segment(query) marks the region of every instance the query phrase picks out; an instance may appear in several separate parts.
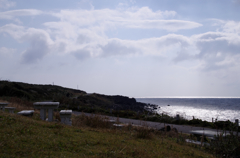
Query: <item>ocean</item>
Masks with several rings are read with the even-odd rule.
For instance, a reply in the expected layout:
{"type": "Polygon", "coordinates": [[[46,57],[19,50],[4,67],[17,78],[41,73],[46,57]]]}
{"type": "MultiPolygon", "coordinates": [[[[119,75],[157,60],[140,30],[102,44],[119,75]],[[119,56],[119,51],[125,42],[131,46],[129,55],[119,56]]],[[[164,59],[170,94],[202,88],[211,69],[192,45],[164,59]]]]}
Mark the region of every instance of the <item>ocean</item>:
{"type": "Polygon", "coordinates": [[[160,114],[163,113],[167,114],[171,116],[176,116],[176,114],[178,114],[183,117],[189,120],[193,119],[193,117],[211,122],[213,117],[214,121],[216,119],[219,121],[223,121],[230,120],[231,122],[235,122],[235,118],[240,120],[240,98],[137,98],[136,100],[139,102],[154,104],[158,105],[158,109],[155,111],[160,114]]]}

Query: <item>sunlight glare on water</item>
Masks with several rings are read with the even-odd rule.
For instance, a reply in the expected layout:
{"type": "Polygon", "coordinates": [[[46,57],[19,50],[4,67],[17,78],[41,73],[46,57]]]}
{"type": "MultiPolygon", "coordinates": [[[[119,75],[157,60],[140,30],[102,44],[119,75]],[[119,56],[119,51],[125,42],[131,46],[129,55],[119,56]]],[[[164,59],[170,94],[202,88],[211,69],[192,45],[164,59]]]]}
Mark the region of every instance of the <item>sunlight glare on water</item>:
{"type": "Polygon", "coordinates": [[[181,106],[163,106],[157,111],[159,114],[164,113],[166,113],[170,115],[170,116],[174,116],[177,114],[179,114],[185,118],[189,120],[193,118],[193,116],[196,118],[208,121],[212,121],[212,117],[215,121],[215,119],[224,121],[229,120],[233,122],[238,118],[240,117],[240,111],[236,110],[229,110],[209,109],[204,109],[191,107],[181,106]]]}
{"type": "Polygon", "coordinates": [[[240,120],[240,98],[138,98],[137,101],[147,103],[158,105],[160,108],[156,111],[160,114],[165,113],[171,116],[176,116],[176,114],[181,114],[179,115],[189,120],[194,118],[197,119],[197,118],[211,122],[213,117],[213,120],[218,119],[216,120],[223,121],[230,120],[231,122],[235,122],[235,118],[240,120]]]}

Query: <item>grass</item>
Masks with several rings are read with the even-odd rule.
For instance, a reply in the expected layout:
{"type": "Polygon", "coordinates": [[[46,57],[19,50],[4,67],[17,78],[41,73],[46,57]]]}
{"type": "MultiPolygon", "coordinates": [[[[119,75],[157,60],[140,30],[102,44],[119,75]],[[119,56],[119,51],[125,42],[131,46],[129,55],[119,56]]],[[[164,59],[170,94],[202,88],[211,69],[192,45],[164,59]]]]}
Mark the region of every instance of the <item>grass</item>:
{"type": "MultiPolygon", "coordinates": [[[[181,134],[172,131],[168,132],[160,132],[150,128],[146,125],[142,127],[136,126],[129,124],[120,129],[114,128],[107,118],[100,115],[87,116],[83,114],[77,116],[73,115],[72,119],[73,125],[72,127],[63,125],[59,123],[50,123],[45,121],[41,121],[39,111],[36,109],[32,118],[24,117],[14,114],[10,114],[0,111],[0,157],[212,157],[213,155],[217,157],[233,157],[240,154],[240,138],[232,135],[227,140],[223,140],[222,137],[217,138],[211,145],[211,147],[203,147],[191,144],[186,144],[185,139],[188,138],[193,139],[188,135],[181,134]]],[[[13,98],[8,106],[15,107],[16,111],[33,109],[31,102],[15,98],[13,98]]],[[[60,120],[59,112],[54,112],[54,118],[60,120]]],[[[0,99],[0,102],[7,102],[5,101],[0,99]]]]}
{"type": "MultiPolygon", "coordinates": [[[[172,137],[169,137],[163,133],[151,133],[151,137],[145,137],[144,135],[138,136],[140,129],[136,130],[133,128],[128,128],[121,130],[110,128],[106,126],[92,126],[93,122],[86,125],[86,120],[78,124],[80,118],[87,119],[85,115],[77,118],[73,118],[73,122],[77,126],[67,126],[57,123],[52,122],[52,123],[36,119],[36,115],[32,118],[11,114],[4,112],[0,112],[0,157],[147,157],[145,158],[154,157],[213,157],[212,155],[201,150],[193,147],[184,143],[177,143],[176,139],[172,137]]],[[[98,123],[102,123],[101,122],[98,117],[98,123]]]]}

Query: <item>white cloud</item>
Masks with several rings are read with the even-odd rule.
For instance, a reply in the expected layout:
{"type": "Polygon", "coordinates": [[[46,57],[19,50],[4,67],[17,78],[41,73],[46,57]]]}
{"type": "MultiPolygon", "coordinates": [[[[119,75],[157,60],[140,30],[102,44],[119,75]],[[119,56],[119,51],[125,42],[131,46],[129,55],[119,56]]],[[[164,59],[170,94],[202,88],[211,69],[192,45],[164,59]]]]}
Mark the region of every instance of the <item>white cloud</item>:
{"type": "Polygon", "coordinates": [[[17,42],[21,42],[21,38],[24,34],[24,27],[22,26],[17,25],[13,24],[7,24],[1,27],[0,28],[0,33],[7,33],[13,37],[15,39],[19,41],[17,42]]]}
{"type": "MultiPolygon", "coordinates": [[[[141,8],[130,8],[123,10],[113,10],[109,9],[93,10],[63,10],[51,14],[59,18],[59,21],[47,22],[43,25],[47,28],[41,29],[27,28],[18,25],[10,24],[0,27],[0,32],[7,33],[20,42],[25,42],[29,43],[29,47],[24,50],[22,54],[23,62],[30,63],[40,60],[49,53],[62,54],[71,54],[78,59],[83,60],[89,58],[121,56],[136,56],[140,55],[149,56],[158,56],[173,61],[177,64],[182,61],[188,61],[197,60],[201,62],[201,68],[205,70],[212,70],[236,66],[239,59],[240,39],[239,30],[240,26],[239,22],[231,21],[222,21],[215,19],[220,29],[220,31],[197,34],[191,37],[175,34],[169,34],[156,38],[150,38],[138,40],[125,40],[117,38],[108,38],[106,32],[108,29],[121,27],[130,28],[135,28],[150,29],[155,28],[170,31],[176,31],[182,29],[189,29],[201,26],[201,24],[190,21],[176,20],[172,19],[177,13],[173,11],[153,11],[147,7],[141,8]]],[[[9,18],[13,18],[17,16],[34,15],[43,13],[38,10],[16,10],[5,12],[3,15],[9,18]]]]}
{"type": "Polygon", "coordinates": [[[13,53],[17,50],[11,48],[1,47],[0,48],[0,54],[4,55],[8,55],[13,53]]]}
{"type": "Polygon", "coordinates": [[[66,22],[79,27],[85,27],[92,26],[90,27],[96,26],[101,27],[106,30],[107,29],[116,27],[133,28],[150,29],[154,28],[157,29],[161,29],[171,31],[177,31],[183,29],[189,29],[196,28],[202,26],[201,24],[195,22],[189,21],[169,19],[175,16],[177,12],[171,11],[159,11],[161,10],[155,12],[147,7],[140,8],[130,8],[123,10],[113,10],[109,9],[93,10],[62,10],[58,13],[52,13],[53,16],[60,18],[61,22],[66,22]]]}
{"type": "Polygon", "coordinates": [[[37,29],[35,29],[31,28],[27,30],[25,35],[23,37],[24,40],[29,42],[30,43],[30,47],[25,50],[22,55],[22,59],[24,63],[33,63],[41,59],[50,52],[50,47],[53,42],[50,37],[45,31],[37,29]]]}
{"type": "Polygon", "coordinates": [[[181,35],[171,34],[158,38],[138,40],[123,40],[116,38],[108,38],[105,32],[111,29],[116,29],[120,27],[126,28],[157,29],[161,29],[171,31],[177,31],[181,29],[189,29],[201,26],[201,24],[195,22],[169,19],[175,16],[177,12],[171,11],[153,11],[147,7],[137,8],[132,7],[122,10],[100,9],[102,10],[62,10],[59,12],[52,13],[52,15],[58,17],[61,21],[47,22],[43,25],[47,27],[48,32],[55,41],[55,46],[62,45],[63,49],[58,53],[71,53],[79,59],[84,59],[92,57],[103,57],[125,55],[137,55],[141,54],[148,55],[166,56],[167,52],[169,51],[174,54],[182,50],[181,47],[189,47],[185,45],[190,45],[188,38],[181,35]]]}
{"type": "Polygon", "coordinates": [[[106,57],[107,56],[120,56],[134,54],[140,51],[141,51],[138,47],[134,46],[137,44],[135,42],[127,40],[113,39],[109,39],[107,44],[100,47],[102,51],[102,56],[106,57]]]}
{"type": "Polygon", "coordinates": [[[2,27],[0,27],[0,32],[7,33],[10,35],[19,42],[21,43],[26,42],[30,44],[30,45],[26,50],[22,52],[22,62],[25,63],[33,63],[43,58],[46,54],[50,53],[50,49],[53,42],[49,35],[46,31],[40,29],[30,28],[25,28],[25,27],[12,24],[9,24],[2,27]]]}
{"type": "MultiPolygon", "coordinates": [[[[127,3],[119,5],[117,9],[96,9],[89,3],[81,8],[91,8],[87,10],[82,9],[76,10],[67,9],[59,10],[52,10],[45,12],[35,9],[23,9],[0,12],[0,18],[2,21],[0,28],[0,35],[1,39],[0,52],[1,67],[9,66],[7,69],[1,69],[1,74],[30,78],[32,82],[36,77],[39,82],[48,82],[54,78],[56,82],[62,80],[62,84],[68,80],[64,76],[71,76],[73,84],[80,81],[83,85],[87,85],[91,81],[90,85],[94,85],[92,89],[99,91],[95,88],[99,85],[105,88],[111,81],[113,86],[117,83],[124,83],[117,85],[124,90],[126,85],[130,86],[135,85],[132,91],[138,90],[143,92],[141,85],[150,88],[146,93],[155,94],[153,93],[154,88],[159,87],[157,92],[164,91],[159,94],[163,94],[167,91],[170,95],[179,88],[179,94],[182,94],[182,90],[186,87],[196,94],[198,87],[209,87],[200,82],[203,82],[202,75],[209,76],[215,76],[208,85],[216,81],[220,84],[228,82],[238,83],[240,78],[238,72],[240,69],[240,25],[239,21],[227,21],[214,19],[214,26],[203,25],[196,21],[194,16],[179,15],[175,10],[154,10],[149,7],[129,7],[131,2],[127,1],[127,3]],[[25,22],[20,25],[9,24],[9,20],[22,20],[25,22]],[[202,32],[191,36],[194,31],[202,32]],[[65,66],[59,67],[59,63],[65,66]],[[33,21],[32,16],[36,16],[33,21]],[[206,32],[206,30],[211,30],[211,32],[206,32]],[[148,83],[150,78],[152,83],[148,83]],[[43,78],[40,76],[48,76],[43,78]],[[19,42],[17,45],[15,41],[19,42]]],[[[111,88],[117,93],[117,88],[111,88]]],[[[78,8],[82,6],[75,6],[71,8],[78,8]]],[[[203,23],[207,22],[202,19],[203,23]]]]}
{"type": "Polygon", "coordinates": [[[223,32],[237,34],[235,35],[240,35],[240,22],[232,21],[226,21],[222,27],[223,31],[223,32]]]}
{"type": "Polygon", "coordinates": [[[0,12],[0,19],[10,19],[8,20],[12,19],[15,19],[15,17],[24,16],[33,16],[42,14],[43,12],[39,10],[33,9],[23,9],[19,10],[14,10],[2,12],[0,12]]]}
{"type": "Polygon", "coordinates": [[[85,58],[90,58],[91,57],[91,53],[87,48],[85,49],[84,47],[83,49],[79,49],[75,51],[72,52],[77,59],[82,60],[87,59],[85,58]]]}
{"type": "Polygon", "coordinates": [[[7,0],[0,0],[0,10],[2,8],[3,9],[7,9],[15,6],[16,4],[17,3],[7,0]]]}
{"type": "MultiPolygon", "coordinates": [[[[76,50],[71,51],[70,53],[72,53],[79,59],[84,59],[92,57],[101,57],[124,56],[137,56],[141,55],[148,56],[157,56],[165,58],[174,57],[177,53],[182,51],[184,47],[186,51],[186,48],[191,47],[191,43],[189,39],[187,37],[180,35],[172,34],[168,34],[168,35],[157,38],[153,38],[138,40],[123,40],[116,38],[108,39],[102,38],[101,42],[92,41],[94,42],[89,42],[82,43],[82,47],[77,45],[75,46],[76,50]]],[[[82,41],[88,41],[87,37],[84,37],[82,41]]],[[[190,52],[188,53],[192,53],[194,52],[190,52]]]]}
{"type": "Polygon", "coordinates": [[[191,54],[185,52],[188,52],[184,49],[185,51],[178,54],[177,58],[178,63],[180,61],[197,60],[201,61],[200,69],[210,71],[214,70],[232,68],[238,66],[239,66],[240,54],[239,52],[240,48],[240,43],[239,36],[235,34],[226,32],[206,32],[206,33],[195,35],[189,39],[193,42],[191,44],[194,48],[196,54],[191,54]]]}

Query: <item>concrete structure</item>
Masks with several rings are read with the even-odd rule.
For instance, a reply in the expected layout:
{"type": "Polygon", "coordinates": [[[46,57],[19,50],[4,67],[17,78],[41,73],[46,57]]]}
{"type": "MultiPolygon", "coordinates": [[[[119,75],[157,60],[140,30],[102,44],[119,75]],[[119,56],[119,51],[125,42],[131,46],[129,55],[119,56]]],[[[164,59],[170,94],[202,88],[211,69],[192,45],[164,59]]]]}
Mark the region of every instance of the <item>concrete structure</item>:
{"type": "Polygon", "coordinates": [[[32,116],[34,112],[34,110],[24,110],[17,113],[19,115],[28,116],[32,116]]]}
{"type": "Polygon", "coordinates": [[[14,113],[15,107],[5,107],[5,110],[6,108],[9,112],[10,113],[14,113]]]}
{"type": "Polygon", "coordinates": [[[114,127],[117,129],[121,129],[125,126],[124,125],[120,124],[113,124],[113,128],[114,127]]]}
{"type": "Polygon", "coordinates": [[[5,111],[5,106],[6,106],[10,103],[0,103],[0,110],[5,111]]]}
{"type": "Polygon", "coordinates": [[[210,144],[206,142],[196,141],[197,140],[186,139],[185,141],[188,143],[190,143],[198,145],[210,146],[210,144]]]}
{"type": "Polygon", "coordinates": [[[72,110],[61,110],[60,113],[61,123],[68,125],[72,125],[71,117],[72,113],[72,110]]]}
{"type": "Polygon", "coordinates": [[[106,119],[102,120],[111,124],[113,124],[117,121],[114,120],[106,119]]]}
{"type": "Polygon", "coordinates": [[[189,132],[191,133],[189,134],[192,134],[197,137],[198,140],[200,140],[200,137],[203,136],[208,138],[209,139],[213,140],[214,138],[214,136],[218,136],[218,135],[222,134],[224,138],[226,135],[229,135],[229,133],[225,133],[218,131],[220,132],[209,130],[193,130],[189,132]]]}
{"type": "Polygon", "coordinates": [[[59,106],[59,102],[36,102],[33,104],[35,109],[40,109],[40,117],[42,120],[46,120],[46,110],[48,110],[48,121],[51,122],[53,121],[53,112],[55,108],[56,110],[59,106]]]}

